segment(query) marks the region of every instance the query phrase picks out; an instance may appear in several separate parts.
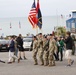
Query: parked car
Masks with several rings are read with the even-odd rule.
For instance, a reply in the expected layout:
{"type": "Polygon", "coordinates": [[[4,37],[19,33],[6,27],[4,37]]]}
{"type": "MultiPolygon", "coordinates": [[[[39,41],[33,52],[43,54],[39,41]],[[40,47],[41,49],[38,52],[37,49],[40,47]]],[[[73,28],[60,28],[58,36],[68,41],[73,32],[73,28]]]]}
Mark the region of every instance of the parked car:
{"type": "Polygon", "coordinates": [[[31,45],[32,43],[32,37],[25,37],[27,38],[23,38],[23,46],[25,50],[27,50],[31,51],[32,49],[31,45]]]}
{"type": "Polygon", "coordinates": [[[10,41],[9,40],[1,39],[0,40],[0,51],[4,51],[4,50],[8,51],[9,49],[9,45],[10,41]]]}

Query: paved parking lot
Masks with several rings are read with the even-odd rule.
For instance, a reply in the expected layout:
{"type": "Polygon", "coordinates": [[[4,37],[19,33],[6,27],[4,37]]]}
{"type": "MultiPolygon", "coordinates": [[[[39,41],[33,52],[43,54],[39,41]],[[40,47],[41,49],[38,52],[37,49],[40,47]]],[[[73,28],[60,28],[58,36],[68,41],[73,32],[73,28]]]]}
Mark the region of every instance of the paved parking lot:
{"type": "MultiPolygon", "coordinates": [[[[73,59],[75,59],[74,65],[70,67],[66,67],[66,63],[67,63],[65,59],[64,60],[63,62],[58,61],[57,63],[56,61],[56,66],[54,67],[50,67],[46,66],[48,67],[37,65],[38,66],[33,65],[32,52],[27,51],[26,54],[26,56],[28,60],[23,60],[19,63],[17,63],[17,60],[15,63],[11,64],[4,63],[6,64],[0,62],[0,75],[76,75],[76,56],[73,56],[73,59]]],[[[1,52],[0,55],[0,59],[6,61],[7,63],[8,59],[8,52],[1,52]]]]}

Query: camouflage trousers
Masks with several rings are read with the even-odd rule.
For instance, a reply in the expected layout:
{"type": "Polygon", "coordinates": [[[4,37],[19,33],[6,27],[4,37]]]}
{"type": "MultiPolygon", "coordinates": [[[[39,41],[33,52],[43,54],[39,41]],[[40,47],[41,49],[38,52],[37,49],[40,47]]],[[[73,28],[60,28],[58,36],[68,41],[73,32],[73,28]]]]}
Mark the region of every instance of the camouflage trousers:
{"type": "Polygon", "coordinates": [[[34,63],[37,64],[38,64],[37,59],[37,53],[38,51],[37,50],[33,50],[33,55],[34,63]]]}
{"type": "Polygon", "coordinates": [[[49,51],[44,51],[44,65],[48,65],[49,63],[48,59],[49,53],[49,51]]]}
{"type": "Polygon", "coordinates": [[[39,48],[38,51],[38,53],[41,64],[42,66],[44,64],[43,55],[44,52],[42,48],[39,48]]]}
{"type": "Polygon", "coordinates": [[[54,54],[55,53],[50,53],[49,51],[49,66],[54,66],[55,65],[54,54]]]}

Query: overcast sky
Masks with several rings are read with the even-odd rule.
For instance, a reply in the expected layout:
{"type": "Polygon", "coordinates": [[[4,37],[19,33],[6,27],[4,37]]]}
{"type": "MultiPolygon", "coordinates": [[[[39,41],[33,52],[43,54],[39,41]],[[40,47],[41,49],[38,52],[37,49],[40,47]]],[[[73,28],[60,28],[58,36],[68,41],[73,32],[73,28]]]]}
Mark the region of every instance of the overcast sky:
{"type": "MultiPolygon", "coordinates": [[[[33,0],[0,0],[0,18],[7,17],[23,17],[28,16],[28,14],[31,8],[31,6],[33,2],[33,0]]],[[[60,14],[67,15],[71,13],[71,10],[75,10],[76,8],[76,0],[40,0],[40,6],[42,13],[43,16],[47,16],[56,15],[56,11],[58,11],[59,16],[60,14]]]]}

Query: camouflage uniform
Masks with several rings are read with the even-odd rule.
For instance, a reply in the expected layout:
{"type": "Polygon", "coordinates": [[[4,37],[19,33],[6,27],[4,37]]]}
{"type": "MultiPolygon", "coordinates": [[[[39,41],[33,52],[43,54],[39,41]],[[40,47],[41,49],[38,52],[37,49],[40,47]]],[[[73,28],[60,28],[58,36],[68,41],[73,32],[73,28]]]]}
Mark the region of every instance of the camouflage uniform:
{"type": "Polygon", "coordinates": [[[35,63],[33,64],[36,65],[38,64],[37,59],[37,51],[38,53],[37,44],[38,44],[37,40],[34,40],[33,45],[33,58],[35,63]]]}
{"type": "Polygon", "coordinates": [[[48,61],[48,57],[49,53],[48,48],[49,43],[48,45],[48,40],[44,40],[46,41],[43,41],[43,45],[44,55],[44,62],[45,66],[47,66],[49,62],[48,61]]]}
{"type": "Polygon", "coordinates": [[[49,66],[55,66],[54,55],[55,50],[57,49],[56,45],[56,41],[53,39],[51,39],[49,43],[49,66]]]}
{"type": "Polygon", "coordinates": [[[44,53],[43,48],[43,43],[42,38],[39,38],[38,41],[38,53],[41,63],[41,65],[44,65],[43,56],[43,51],[44,53]]]}

